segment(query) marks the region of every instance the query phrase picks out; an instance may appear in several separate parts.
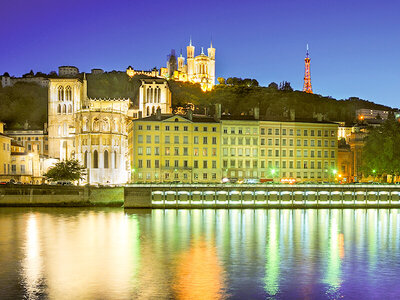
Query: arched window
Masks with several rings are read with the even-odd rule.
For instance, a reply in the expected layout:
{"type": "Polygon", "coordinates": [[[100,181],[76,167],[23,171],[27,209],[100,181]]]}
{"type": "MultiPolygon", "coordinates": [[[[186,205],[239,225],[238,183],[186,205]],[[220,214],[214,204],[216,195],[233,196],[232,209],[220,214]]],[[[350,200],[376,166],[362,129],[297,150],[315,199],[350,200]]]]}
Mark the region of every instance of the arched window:
{"type": "Polygon", "coordinates": [[[146,115],[147,116],[151,115],[150,114],[150,110],[149,106],[147,106],[146,115]]]}
{"type": "Polygon", "coordinates": [[[71,101],[72,99],[72,91],[70,86],[67,86],[65,89],[65,97],[66,101],[71,101]]]}
{"type": "Polygon", "coordinates": [[[57,107],[57,113],[60,114],[61,114],[61,105],[60,103],[57,107]]]}
{"type": "Polygon", "coordinates": [[[94,119],[93,126],[93,131],[98,131],[100,130],[99,126],[100,127],[99,121],[98,119],[94,119]]]}
{"type": "Polygon", "coordinates": [[[114,118],[113,125],[113,130],[114,132],[118,132],[118,121],[115,119],[114,118]]]}
{"type": "Polygon", "coordinates": [[[147,91],[147,97],[145,98],[147,98],[145,102],[146,103],[151,102],[151,88],[148,88],[147,91]]]}
{"type": "Polygon", "coordinates": [[[109,168],[109,154],[107,150],[105,150],[104,153],[104,168],[109,168]]]}
{"type": "Polygon", "coordinates": [[[66,104],[62,105],[62,114],[66,114],[66,105],[64,105],[66,104]]]}
{"type": "Polygon", "coordinates": [[[84,119],[83,124],[83,131],[87,131],[88,130],[89,120],[88,119],[84,119]]]}
{"type": "Polygon", "coordinates": [[[152,110],[152,115],[156,114],[155,113],[155,107],[153,105],[152,110]]]}
{"type": "Polygon", "coordinates": [[[58,89],[58,100],[60,101],[64,101],[64,90],[62,86],[59,86],[58,89]]]}
{"type": "Polygon", "coordinates": [[[114,151],[114,167],[116,170],[117,166],[117,153],[118,152],[114,151]]]}
{"type": "Polygon", "coordinates": [[[84,156],[84,168],[87,168],[88,164],[88,153],[89,152],[85,151],[84,156]]]}
{"type": "Polygon", "coordinates": [[[94,150],[93,155],[93,168],[98,168],[98,151],[96,150],[94,150]]]}
{"type": "Polygon", "coordinates": [[[108,131],[110,130],[110,126],[109,121],[108,119],[104,119],[103,122],[103,131],[107,132],[108,131]]]}
{"type": "Polygon", "coordinates": [[[158,88],[158,96],[157,103],[160,103],[161,97],[161,90],[162,89],[158,88]]]}
{"type": "Polygon", "coordinates": [[[72,106],[70,103],[68,106],[68,114],[72,114],[72,106]]]}

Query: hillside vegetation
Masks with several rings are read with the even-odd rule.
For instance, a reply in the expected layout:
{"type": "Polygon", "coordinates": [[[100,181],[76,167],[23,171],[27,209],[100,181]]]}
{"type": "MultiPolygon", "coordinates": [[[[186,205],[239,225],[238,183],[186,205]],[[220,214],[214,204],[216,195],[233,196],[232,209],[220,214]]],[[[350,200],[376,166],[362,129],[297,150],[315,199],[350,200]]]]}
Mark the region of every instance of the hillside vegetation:
{"type": "MultiPolygon", "coordinates": [[[[267,87],[260,87],[255,79],[242,79],[233,77],[226,80],[221,78],[217,79],[221,84],[215,86],[214,91],[203,93],[198,84],[169,81],[169,85],[172,93],[172,107],[183,106],[188,103],[192,103],[196,105],[198,112],[204,112],[206,107],[208,112],[212,112],[215,103],[221,103],[223,112],[236,115],[250,114],[254,107],[260,107],[260,117],[269,119],[280,118],[290,110],[295,110],[296,118],[312,118],[315,113],[323,113],[328,120],[353,122],[356,109],[363,108],[387,110],[391,108],[354,97],[344,100],[339,100],[315,94],[309,94],[298,91],[293,91],[289,83],[284,82],[279,85],[272,83],[267,87]]],[[[7,123],[8,128],[22,128],[25,121],[29,121],[32,128],[42,128],[43,123],[47,121],[47,89],[32,83],[19,83],[11,87],[0,88],[0,120],[7,123]]],[[[130,79],[124,72],[113,72],[96,75],[87,75],[88,85],[88,97],[93,98],[131,98],[136,104],[140,83],[140,79],[149,77],[140,74],[130,79]]]]}

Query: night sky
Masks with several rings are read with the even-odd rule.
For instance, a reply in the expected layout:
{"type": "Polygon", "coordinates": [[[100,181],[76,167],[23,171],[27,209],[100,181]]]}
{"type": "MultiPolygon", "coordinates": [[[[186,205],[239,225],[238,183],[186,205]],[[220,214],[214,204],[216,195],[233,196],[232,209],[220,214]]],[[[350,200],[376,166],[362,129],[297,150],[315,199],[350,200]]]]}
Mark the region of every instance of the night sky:
{"type": "Polygon", "coordinates": [[[216,50],[216,77],[229,77],[233,76],[255,78],[264,86],[272,82],[289,81],[294,89],[302,89],[306,43],[310,44],[312,85],[315,93],[342,99],[354,96],[399,108],[400,66],[400,1],[342,0],[329,0],[291,1],[285,0],[231,1],[182,1],[90,0],[48,1],[16,0],[2,2],[0,13],[1,26],[0,73],[8,72],[12,75],[19,76],[31,70],[49,72],[61,65],[75,65],[82,71],[89,72],[91,68],[102,68],[107,71],[124,70],[129,64],[138,69],[148,69],[165,66],[167,55],[173,47],[179,53],[181,48],[185,49],[191,35],[198,55],[202,47],[208,48],[211,36],[216,50]]]}

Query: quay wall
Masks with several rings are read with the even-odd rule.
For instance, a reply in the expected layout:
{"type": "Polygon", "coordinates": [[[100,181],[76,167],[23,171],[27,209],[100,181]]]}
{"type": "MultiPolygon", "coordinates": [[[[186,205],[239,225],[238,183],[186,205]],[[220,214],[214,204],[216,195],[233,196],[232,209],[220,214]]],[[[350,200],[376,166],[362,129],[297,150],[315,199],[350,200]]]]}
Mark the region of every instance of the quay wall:
{"type": "Polygon", "coordinates": [[[116,206],[122,207],[124,202],[124,187],[81,187],[77,186],[25,185],[10,185],[8,186],[0,186],[0,206],[116,206]]]}
{"type": "Polygon", "coordinates": [[[248,185],[242,184],[234,185],[214,184],[210,185],[200,184],[187,185],[183,184],[136,184],[123,187],[61,186],[18,185],[0,186],[0,206],[113,206],[129,208],[344,208],[365,207],[400,208],[400,185],[292,185],[272,184],[248,185]]]}
{"type": "Polygon", "coordinates": [[[294,185],[270,184],[248,185],[244,184],[232,185],[217,184],[209,185],[202,184],[192,185],[177,184],[171,185],[164,184],[146,185],[137,184],[125,186],[125,208],[325,208],[380,207],[393,208],[400,207],[400,185],[361,185],[357,184],[349,185],[294,185]]]}

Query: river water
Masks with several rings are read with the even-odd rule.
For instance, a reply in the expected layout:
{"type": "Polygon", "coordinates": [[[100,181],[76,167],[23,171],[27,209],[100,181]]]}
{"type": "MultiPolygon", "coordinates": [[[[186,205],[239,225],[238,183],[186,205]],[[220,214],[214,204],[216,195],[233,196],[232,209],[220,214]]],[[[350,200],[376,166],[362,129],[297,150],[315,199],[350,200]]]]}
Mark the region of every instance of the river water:
{"type": "Polygon", "coordinates": [[[340,299],[400,299],[400,209],[267,210],[261,209],[231,210],[144,210],[60,208],[0,208],[0,299],[340,299]]]}

